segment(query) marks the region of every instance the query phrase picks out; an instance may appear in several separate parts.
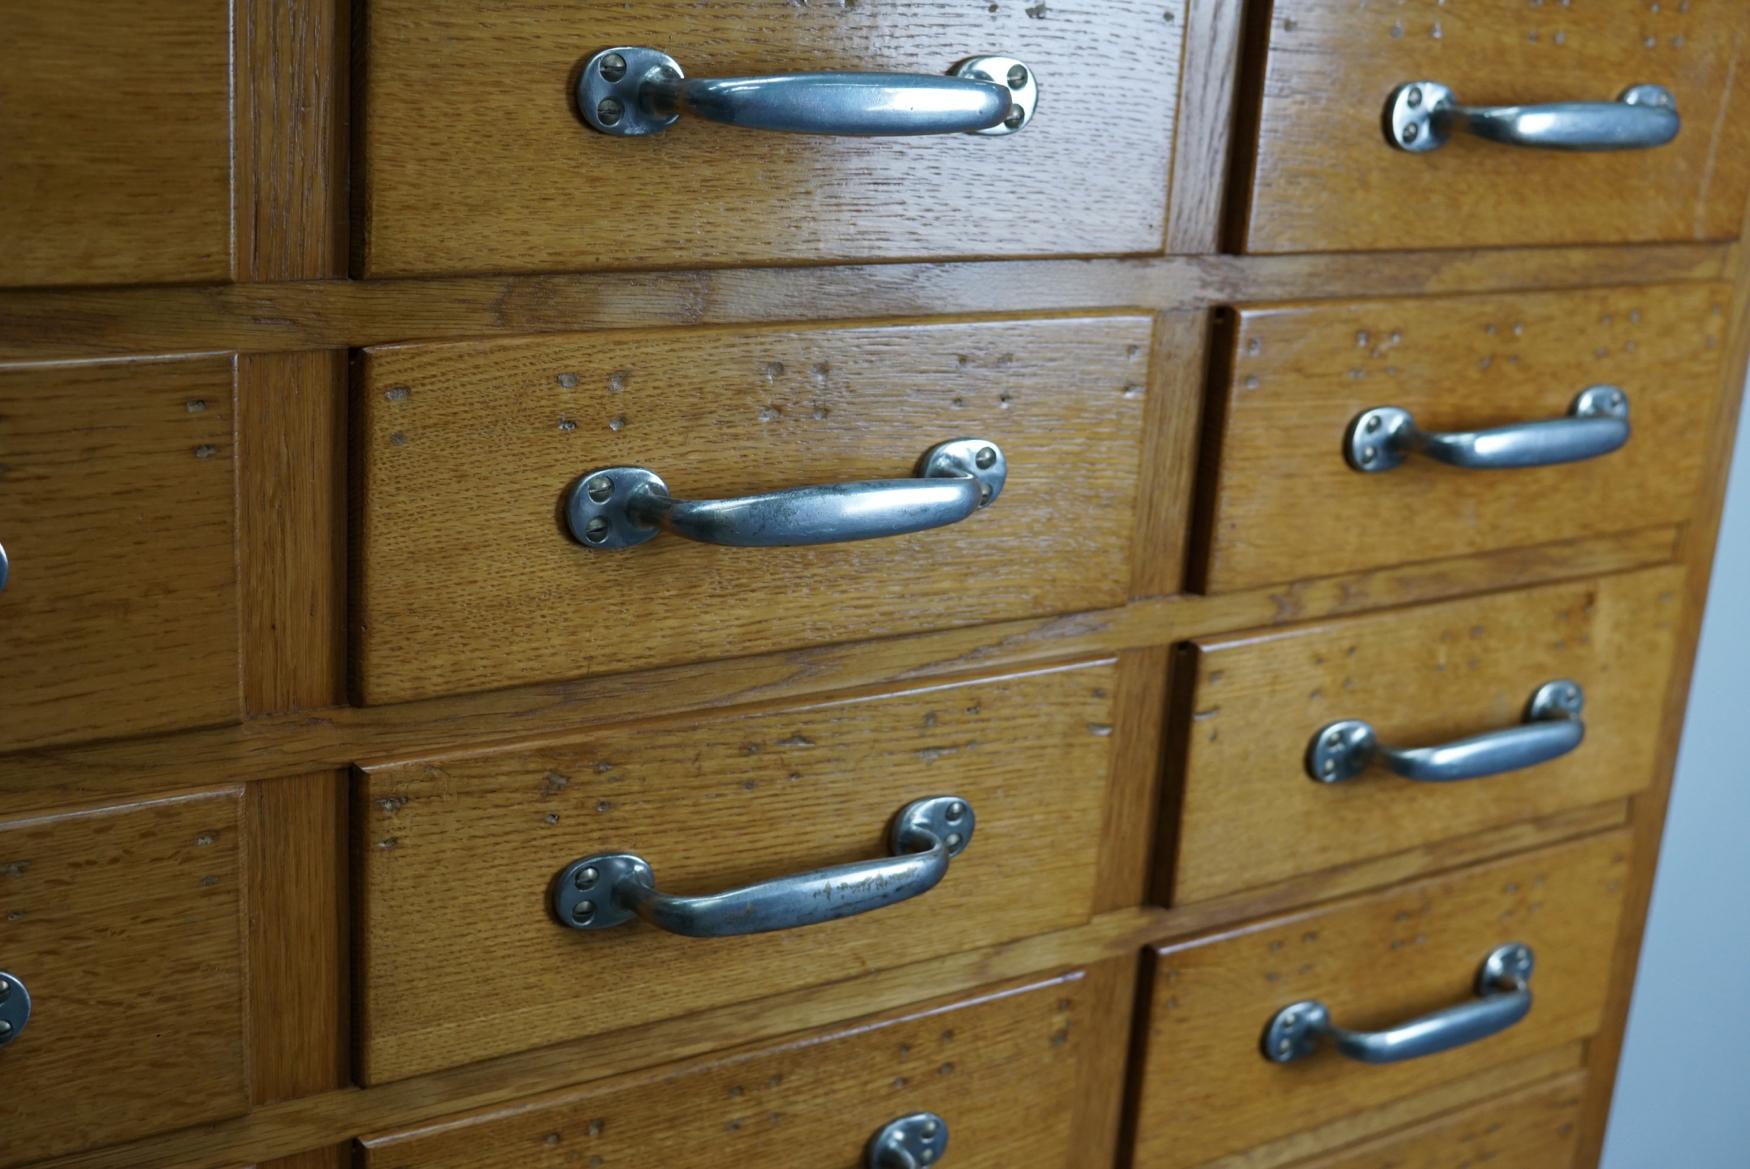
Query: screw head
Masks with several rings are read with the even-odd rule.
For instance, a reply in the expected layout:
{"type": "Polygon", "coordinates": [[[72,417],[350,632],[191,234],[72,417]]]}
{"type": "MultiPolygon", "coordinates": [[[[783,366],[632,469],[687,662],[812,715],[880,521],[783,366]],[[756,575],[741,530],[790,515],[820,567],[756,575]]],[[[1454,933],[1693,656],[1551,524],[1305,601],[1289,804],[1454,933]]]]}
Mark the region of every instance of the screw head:
{"type": "Polygon", "coordinates": [[[965,810],[964,804],[956,801],[950,804],[946,810],[945,817],[951,823],[959,821],[963,817],[965,810]]]}
{"type": "Polygon", "coordinates": [[[1008,71],[1007,81],[1010,88],[1016,90],[1024,88],[1028,82],[1029,78],[1027,69],[1022,65],[1017,64],[1008,71]]]}
{"type": "Polygon", "coordinates": [[[1342,744],[1342,735],[1340,731],[1331,731],[1326,738],[1326,746],[1333,749],[1339,748],[1342,744]]]}
{"type": "Polygon", "coordinates": [[[591,480],[587,486],[587,494],[592,501],[598,503],[604,503],[611,498],[614,487],[613,480],[605,476],[601,476],[591,480]]]}
{"type": "Polygon", "coordinates": [[[586,891],[594,887],[599,878],[599,872],[594,866],[579,869],[574,875],[574,885],[580,890],[586,891]]]}
{"type": "Polygon", "coordinates": [[[589,900],[581,900],[573,907],[572,914],[574,920],[581,924],[588,924],[596,914],[596,906],[594,902],[589,900]]]}
{"type": "Polygon", "coordinates": [[[1371,463],[1375,461],[1377,457],[1377,449],[1370,445],[1363,447],[1360,457],[1363,463],[1371,463]]]}
{"type": "Polygon", "coordinates": [[[986,447],[979,450],[975,457],[975,464],[980,469],[988,469],[996,463],[997,453],[993,448],[986,447]]]}
{"type": "Polygon", "coordinates": [[[1365,422],[1365,429],[1369,432],[1375,432],[1379,430],[1382,424],[1381,419],[1376,415],[1370,415],[1365,422]]]}
{"type": "Polygon", "coordinates": [[[956,832],[954,833],[949,833],[946,838],[946,844],[951,849],[959,846],[962,840],[962,835],[956,832]]]}
{"type": "Polygon", "coordinates": [[[604,518],[599,516],[589,520],[585,529],[585,538],[592,543],[602,543],[607,539],[610,533],[610,523],[604,518]]]}
{"type": "Polygon", "coordinates": [[[611,53],[604,56],[599,63],[599,68],[602,78],[609,82],[616,82],[622,79],[627,71],[627,63],[624,57],[617,53],[611,53]]]}
{"type": "Polygon", "coordinates": [[[1420,133],[1420,127],[1416,124],[1412,123],[1403,127],[1402,136],[1405,143],[1413,143],[1418,140],[1420,133]]]}
{"type": "Polygon", "coordinates": [[[1023,125],[1026,115],[1025,110],[1016,105],[1004,120],[1004,126],[1011,130],[1017,130],[1023,125]]]}
{"type": "Polygon", "coordinates": [[[1406,96],[1408,105],[1412,108],[1419,108],[1422,104],[1424,97],[1422,89],[1418,86],[1411,87],[1406,96]]]}
{"type": "Polygon", "coordinates": [[[935,1136],[939,1127],[936,1121],[930,1120],[924,1123],[921,1127],[922,1134],[927,1138],[931,1138],[935,1136]]]}
{"type": "Polygon", "coordinates": [[[625,110],[622,102],[618,99],[609,97],[599,102],[597,108],[597,118],[604,125],[612,126],[620,122],[624,115],[625,110]]]}
{"type": "Polygon", "coordinates": [[[12,1033],[13,1027],[11,1023],[0,1019],[0,1039],[6,1038],[12,1033]]]}

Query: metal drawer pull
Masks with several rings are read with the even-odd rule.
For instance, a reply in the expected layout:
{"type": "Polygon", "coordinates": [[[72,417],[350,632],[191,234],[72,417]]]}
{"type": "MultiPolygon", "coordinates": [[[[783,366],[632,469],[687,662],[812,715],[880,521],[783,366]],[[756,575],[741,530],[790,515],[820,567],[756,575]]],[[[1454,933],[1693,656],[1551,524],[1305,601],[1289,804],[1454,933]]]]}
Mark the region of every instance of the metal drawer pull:
{"type": "Polygon", "coordinates": [[[946,1151],[948,1140],[947,1123],[937,1113],[919,1112],[891,1121],[875,1133],[867,1147],[865,1162],[867,1169],[919,1169],[939,1163],[946,1151]]]}
{"type": "Polygon", "coordinates": [[[1006,482],[1006,461],[999,446],[981,439],[965,438],[937,445],[923,456],[912,479],[818,485],[730,499],[690,501],[672,498],[662,478],[643,467],[610,467],[588,472],[572,487],[566,507],[572,537],[587,547],[612,550],[638,546],[665,530],[701,543],[747,547],[766,547],[829,544],[911,533],[958,523],[995,501],[1006,482]]]}
{"type": "Polygon", "coordinates": [[[1555,680],[1542,685],[1533,692],[1522,725],[1430,747],[1399,749],[1381,744],[1373,725],[1361,720],[1340,720],[1322,727],[1313,738],[1306,753],[1306,767],[1312,778],[1326,784],[1354,779],[1376,760],[1404,779],[1436,783],[1476,779],[1532,767],[1575,751],[1584,738],[1583,689],[1570,680],[1555,680]]]}
{"type": "Polygon", "coordinates": [[[978,56],[963,61],[948,75],[841,72],[688,79],[673,57],[653,48],[622,46],[599,51],[586,61],[577,83],[578,110],[592,128],[611,135],[633,137],[662,133],[684,113],[725,124],[761,130],[842,136],[914,136],[957,133],[1004,135],[1020,131],[1031,121],[1037,106],[1037,81],[1030,67],[1007,56],[978,56]]]}
{"type": "Polygon", "coordinates": [[[1409,412],[1394,406],[1375,407],[1355,417],[1345,436],[1345,455],[1352,468],[1367,473],[1385,472],[1400,466],[1411,453],[1423,454],[1448,465],[1474,469],[1499,469],[1550,466],[1600,457],[1620,449],[1630,439],[1629,406],[1626,394],[1616,386],[1600,385],[1587,388],[1575,398],[1566,417],[1511,424],[1486,430],[1442,433],[1420,430],[1409,412]]]}
{"type": "Polygon", "coordinates": [[[1429,1014],[1381,1032],[1350,1031],[1333,1024],[1327,1004],[1315,1000],[1301,1001],[1281,1009],[1271,1020],[1262,1039],[1263,1054],[1273,1062],[1287,1063],[1311,1056],[1322,1040],[1329,1039],[1339,1052],[1350,1059],[1373,1064],[1397,1063],[1443,1052],[1495,1035],[1521,1021],[1531,1009],[1532,997],[1528,984],[1535,963],[1532,949],[1521,943],[1508,943],[1490,952],[1477,975],[1475,1000],[1429,1014]]]}
{"type": "Polygon", "coordinates": [[[1433,151],[1446,143],[1457,128],[1492,141],[1517,146],[1566,151],[1604,151],[1654,148],[1671,142],[1678,134],[1682,123],[1673,94],[1661,86],[1640,83],[1627,88],[1614,102],[1569,102],[1521,106],[1472,107],[1460,104],[1450,88],[1433,80],[1404,83],[1392,92],[1384,111],[1384,130],[1392,147],[1415,153],[1433,151]]]}
{"type": "Polygon", "coordinates": [[[951,858],[960,855],[971,841],[975,820],[971,806],[959,797],[941,796],[916,801],[899,812],[888,833],[891,856],[787,876],[705,896],[674,896],[658,891],[649,862],[633,854],[601,854],[577,860],[560,871],[552,892],[553,911],[560,922],[581,931],[613,928],[637,916],[666,931],[691,937],[725,937],[797,928],[873,911],[924,894],[944,879],[951,858]]]}
{"type": "Polygon", "coordinates": [[[32,1006],[30,996],[24,983],[16,976],[0,970],[0,1048],[10,1044],[21,1036],[30,1018],[32,1006]]]}
{"type": "Polygon", "coordinates": [[[3,591],[8,581],[10,568],[9,559],[3,544],[0,544],[0,591],[3,591]]]}

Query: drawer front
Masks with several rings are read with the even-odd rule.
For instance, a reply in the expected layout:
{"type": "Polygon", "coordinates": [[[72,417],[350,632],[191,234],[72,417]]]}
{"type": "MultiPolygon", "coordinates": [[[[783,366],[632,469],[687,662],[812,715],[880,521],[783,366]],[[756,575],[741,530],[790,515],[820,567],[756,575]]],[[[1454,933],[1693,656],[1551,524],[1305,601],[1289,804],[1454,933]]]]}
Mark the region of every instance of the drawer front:
{"type": "Polygon", "coordinates": [[[27,367],[0,370],[0,538],[10,569],[0,600],[0,751],[232,721],[240,710],[232,370],[228,357],[27,367]]]}
{"type": "Polygon", "coordinates": [[[28,1019],[0,1051],[0,1164],[9,1165],[239,1114],[247,1108],[240,852],[240,790],[227,790],[140,804],[0,823],[0,968],[23,984],[32,1005],[28,1019]]]}
{"type": "Polygon", "coordinates": [[[1120,959],[1019,985],[996,987],[960,1000],[922,1006],[767,1045],[615,1080],[413,1130],[363,1139],[361,1169],[557,1169],[581,1164],[703,1169],[745,1164],[780,1169],[863,1166],[869,1140],[895,1118],[934,1112],[947,1131],[946,1165],[1000,1169],[1019,1164],[1059,1169],[1110,1163],[1124,1054],[1132,962],[1120,959]]]}
{"type": "Polygon", "coordinates": [[[1091,914],[1112,739],[1114,664],[1107,662],[807,707],[607,730],[557,745],[373,768],[358,781],[362,1064],[373,1082],[618,1029],[1080,924],[1091,914]],[[957,796],[971,808],[976,832],[938,885],[912,900],[842,920],[748,936],[706,939],[680,936],[635,919],[610,929],[583,932],[556,921],[549,896],[564,868],[599,853],[643,857],[663,893],[694,895],[886,856],[889,824],[912,801],[957,796]],[[492,989],[466,1013],[452,1009],[457,981],[492,989]]]}
{"type": "Polygon", "coordinates": [[[1154,252],[1162,246],[1186,4],[1123,0],[1055,0],[1050,9],[906,0],[898,3],[812,6],[779,0],[657,0],[630,6],[596,0],[557,6],[530,0],[497,0],[486,14],[471,0],[373,0],[364,25],[362,266],[364,275],[714,265],[878,259],[1154,252]],[[578,116],[574,88],[588,58],[615,46],[644,46],[666,53],[692,78],[839,70],[942,74],[969,57],[998,53],[1025,62],[1038,78],[1037,116],[1019,133],[1000,137],[954,134],[917,138],[844,138],[741,130],[689,116],[651,138],[614,137],[588,128],[578,116]]]}
{"type": "Polygon", "coordinates": [[[64,3],[7,5],[5,42],[0,42],[0,136],[6,164],[0,168],[0,286],[215,281],[228,278],[231,222],[230,5],[224,0],[155,0],[151,4],[118,5],[101,0],[70,0],[64,3]]]}
{"type": "Polygon", "coordinates": [[[1179,1169],[1238,1152],[1590,1036],[1600,1026],[1628,863],[1629,833],[1623,830],[1247,927],[1214,937],[1155,949],[1147,982],[1152,996],[1140,1074],[1136,1158],[1137,1169],[1179,1169]],[[1480,965],[1490,952],[1511,941],[1527,944],[1535,954],[1530,1013],[1508,1029],[1448,1051],[1389,1066],[1368,1066],[1345,1058],[1327,1045],[1291,1063],[1271,1062],[1261,1052],[1261,1036],[1280,1010],[1298,1002],[1322,1001],[1337,1026],[1378,1031],[1474,998],[1480,965]]]}
{"type": "Polygon", "coordinates": [[[1282,252],[1731,239],[1738,233],[1750,170],[1750,141],[1741,120],[1725,114],[1746,95],[1739,58],[1744,48],[1739,8],[1731,4],[1596,0],[1583,5],[1484,0],[1454,7],[1375,5],[1349,0],[1277,0],[1269,25],[1247,225],[1249,251],[1282,252]],[[1437,150],[1409,153],[1388,145],[1381,123],[1395,91],[1412,81],[1440,82],[1466,107],[1505,106],[1563,102],[1613,102],[1632,85],[1661,85],[1673,95],[1682,125],[1674,142],[1652,149],[1596,153],[1524,149],[1457,132],[1437,150]]]}
{"type": "Polygon", "coordinates": [[[1456,1166],[1488,1165],[1490,1169],[1552,1169],[1573,1164],[1586,1077],[1576,1074],[1455,1112],[1376,1140],[1370,1140],[1331,1155],[1297,1163],[1293,1169],[1452,1169],[1456,1166]]]}
{"type": "Polygon", "coordinates": [[[1353,618],[1280,632],[1207,638],[1192,644],[1192,685],[1173,898],[1191,902],[1628,796],[1652,782],[1660,747],[1660,704],[1648,698],[1666,691],[1680,625],[1682,569],[1665,569],[1353,618]],[[1530,766],[1457,782],[1425,782],[1399,776],[1377,757],[1347,780],[1315,782],[1309,751],[1326,729],[1353,719],[1369,724],[1383,748],[1408,749],[1436,746],[1483,734],[1527,738],[1541,729],[1528,721],[1528,705],[1538,688],[1556,680],[1575,682],[1581,689],[1583,738],[1567,753],[1530,766]]]}
{"type": "MultiPolygon", "coordinates": [[[[1689,515],[1717,398],[1730,289],[1713,284],[1669,287],[1244,308],[1237,313],[1228,383],[1221,387],[1223,415],[1203,586],[1216,592],[1677,522],[1689,515]],[[1410,414],[1418,431],[1444,435],[1568,417],[1578,395],[1601,384],[1623,392],[1630,436],[1617,450],[1558,465],[1490,469],[1449,465],[1424,452],[1406,453],[1401,463],[1379,471],[1359,471],[1345,452],[1365,413],[1392,406],[1410,414]]],[[[1376,457],[1390,463],[1392,427],[1382,422],[1376,457]]]]}
{"type": "Polygon", "coordinates": [[[1121,604],[1127,598],[1151,322],[1125,317],[833,329],[645,333],[375,349],[364,357],[355,599],[355,691],[371,703],[1121,604]],[[815,547],[735,548],[695,543],[673,534],[617,551],[585,547],[565,531],[564,499],[582,475],[602,467],[646,467],[676,495],[690,500],[732,497],[809,485],[906,478],[927,449],[969,435],[997,444],[1011,469],[999,499],[957,525],[910,535],[815,547]]]}

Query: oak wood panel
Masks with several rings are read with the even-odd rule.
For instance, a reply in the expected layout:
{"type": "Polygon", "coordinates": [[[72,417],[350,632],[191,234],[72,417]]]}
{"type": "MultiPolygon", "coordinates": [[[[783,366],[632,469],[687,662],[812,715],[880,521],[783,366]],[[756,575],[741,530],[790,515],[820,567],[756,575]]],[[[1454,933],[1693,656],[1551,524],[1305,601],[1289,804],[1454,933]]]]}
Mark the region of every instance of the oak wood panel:
{"type": "Polygon", "coordinates": [[[50,285],[223,280],[230,276],[230,24],[228,0],[164,0],[125,6],[94,0],[47,4],[10,0],[0,12],[7,34],[0,51],[0,239],[0,285],[50,285]]]}
{"type": "Polygon", "coordinates": [[[1152,950],[1151,1001],[1140,1077],[1135,1164],[1140,1169],[1192,1166],[1399,1099],[1450,1079],[1588,1037],[1600,1026],[1628,862],[1629,833],[1624,830],[1246,927],[1215,937],[1152,950]],[[1390,1068],[1387,1072],[1346,1061],[1328,1049],[1294,1064],[1276,1065],[1259,1054],[1259,1034],[1276,1010],[1300,999],[1320,999],[1341,1025],[1372,1029],[1471,998],[1478,965],[1492,948],[1512,939],[1527,943],[1536,951],[1535,1006],[1523,1022],[1486,1040],[1390,1068]]]}
{"type": "Polygon", "coordinates": [[[1216,591],[1683,519],[1701,482],[1705,432],[1721,383],[1728,288],[1720,284],[1420,300],[1252,307],[1239,311],[1220,433],[1219,469],[1213,492],[1204,588],[1216,591]],[[1342,454],[1346,432],[1361,411],[1388,404],[1407,409],[1423,430],[1456,431],[1564,416],[1577,393],[1596,383],[1618,385],[1629,399],[1632,434],[1627,446],[1602,458],[1554,467],[1493,471],[1465,470],[1416,455],[1391,471],[1368,474],[1352,470],[1342,454]]]}
{"type": "Polygon", "coordinates": [[[1580,1107],[1586,1085],[1585,1074],[1577,1073],[1537,1088],[1488,1101],[1344,1151],[1299,1164],[1295,1169],[1448,1169],[1459,1164],[1488,1164],[1491,1169],[1555,1169],[1573,1164],[1580,1107]]]}
{"type": "Polygon", "coordinates": [[[1077,1131],[1086,1118],[1079,1089],[1113,1064],[1122,1070],[1127,1012],[1112,1019],[1099,999],[1128,999],[1112,976],[1132,964],[1121,959],[1102,970],[1082,970],[855,1023],[773,1044],[522,1102],[509,1108],[361,1139],[360,1169],[539,1169],[587,1163],[694,1169],[744,1162],[779,1169],[862,1164],[869,1137],[891,1119],[927,1109],[945,1118],[954,1165],[1004,1167],[1019,1164],[1066,1169],[1097,1163],[1099,1141],[1077,1131]]]}
{"type": "Polygon", "coordinates": [[[1618,572],[1668,562],[1675,556],[1677,532],[1669,527],[1616,535],[1206,598],[1189,596],[1145,600],[1118,609],[993,624],[908,637],[759,655],[726,663],[692,664],[615,676],[374,708],[338,707],[251,719],[243,725],[118,743],[88,743],[0,754],[0,811],[12,812],[190,786],[215,768],[236,779],[272,778],[298,768],[313,770],[574,731],[581,727],[692,710],[761,704],[832,691],[985,672],[1155,646],[1220,631],[1272,626],[1504,588],[1618,572]]]}
{"type": "Polygon", "coordinates": [[[34,1008],[27,1026],[0,1055],[0,1164],[8,1165],[235,1115],[248,1108],[241,866],[241,789],[231,788],[190,796],[0,823],[0,963],[28,987],[34,1008]]]}
{"type": "Polygon", "coordinates": [[[1172,893],[1176,901],[1193,901],[1412,849],[1440,840],[1631,795],[1651,784],[1661,743],[1658,710],[1645,700],[1668,684],[1680,626],[1682,569],[1669,567],[1622,576],[1358,617],[1276,633],[1244,633],[1193,642],[1194,672],[1172,893]],[[1321,727],[1340,719],[1365,719],[1386,745],[1404,747],[1436,744],[1519,725],[1534,689],[1559,678],[1583,687],[1586,738],[1570,755],[1518,772],[1460,783],[1419,783],[1397,778],[1380,765],[1345,783],[1316,783],[1305,770],[1308,746],[1321,727]]]}
{"type": "Polygon", "coordinates": [[[1745,26],[1734,4],[1650,4],[1642,0],[1596,0],[1584,5],[1485,0],[1450,7],[1435,0],[1381,6],[1361,0],[1277,0],[1270,13],[1260,87],[1262,95],[1246,229],[1247,250],[1274,252],[1365,250],[1477,245],[1606,243],[1731,238],[1738,232],[1750,176],[1750,141],[1742,120],[1727,115],[1747,95],[1743,64],[1745,26]],[[1382,110],[1396,86],[1415,80],[1438,80],[1471,106],[1613,100],[1630,85],[1654,82],[1672,90],[1684,123],[1676,141],[1657,150],[1588,153],[1517,150],[1460,133],[1439,150],[1413,155],[1391,149],[1381,131],[1382,110]]]}
{"type": "Polygon", "coordinates": [[[1177,116],[1172,195],[1168,208],[1166,251],[1174,253],[1214,253],[1220,248],[1229,185],[1224,181],[1233,147],[1235,101],[1240,83],[1240,58],[1245,0],[1192,0],[1186,15],[1185,58],[1177,116]]]}
{"type": "Polygon", "coordinates": [[[0,603],[0,750],[235,721],[240,714],[232,365],[226,357],[21,367],[0,371],[0,534],[12,566],[0,603]]]}
{"type": "Polygon", "coordinates": [[[0,290],[0,362],[170,351],[277,351],[358,347],[417,338],[455,338],[675,324],[717,324],[1144,306],[1158,310],[1204,309],[1213,303],[1324,297],[1369,297],[1721,278],[1736,250],[1724,244],[1676,244],[1632,249],[1600,247],[1418,252],[1370,255],[1152,257],[1117,260],[976,262],[660,272],[515,275],[384,281],[323,281],[152,289],[0,290]]]}
{"type": "Polygon", "coordinates": [[[585,1036],[1086,922],[1093,911],[1101,824],[1109,780],[1116,665],[1107,663],[739,717],[614,728],[555,745],[373,768],[358,785],[356,808],[361,1078],[371,1084],[569,1038],[585,1036]],[[807,929],[701,942],[637,923],[608,932],[582,934],[552,921],[547,891],[561,867],[592,852],[634,852],[646,858],[665,891],[699,893],[883,855],[889,821],[908,802],[933,795],[959,795],[975,810],[977,834],[939,886],[912,902],[807,929]],[[464,1013],[449,1008],[458,980],[493,992],[464,1013]],[[1051,887],[1049,905],[1032,894],[1051,887]],[[589,993],[572,993],[586,975],[589,993]]]}
{"type": "Polygon", "coordinates": [[[757,332],[688,331],[371,349],[361,372],[354,600],[354,689],[366,704],[837,641],[1121,604],[1127,596],[1151,342],[1148,318],[1104,317],[757,332]],[[863,543],[801,548],[723,549],[668,536],[637,548],[605,553],[576,544],[557,518],[570,485],[594,467],[648,466],[681,498],[717,498],[809,484],[907,477],[928,447],[969,434],[999,443],[1012,472],[993,506],[950,528],[863,543]]]}
{"type": "Polygon", "coordinates": [[[784,0],[655,0],[629,8],[602,0],[559,6],[532,0],[374,0],[366,23],[359,272],[368,276],[946,257],[1157,252],[1162,246],[1180,61],[1183,0],[1055,0],[1048,8],[906,0],[876,5],[797,5],[784,0]],[[1038,115],[1019,135],[867,139],[747,132],[688,117],[657,137],[625,140],[592,131],[574,113],[573,85],[586,57],[616,44],[651,46],[671,54],[692,77],[836,70],[945,73],[960,59],[999,51],[1034,68],[1042,91],[1038,115]]]}

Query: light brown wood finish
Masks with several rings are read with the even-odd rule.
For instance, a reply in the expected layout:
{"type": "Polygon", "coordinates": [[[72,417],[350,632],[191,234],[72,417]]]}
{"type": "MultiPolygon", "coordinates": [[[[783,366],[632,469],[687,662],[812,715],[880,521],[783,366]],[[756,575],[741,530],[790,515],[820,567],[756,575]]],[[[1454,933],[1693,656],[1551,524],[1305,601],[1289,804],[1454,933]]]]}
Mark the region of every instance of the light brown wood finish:
{"type": "Polygon", "coordinates": [[[1187,65],[1182,74],[1176,125],[1174,168],[1165,250],[1170,253],[1204,254],[1219,251],[1225,221],[1227,184],[1210,180],[1227,174],[1233,143],[1233,115],[1240,78],[1241,37],[1245,0],[1190,0],[1184,49],[1187,65]]]}
{"type": "Polygon", "coordinates": [[[1596,0],[1582,6],[1487,0],[1450,7],[1419,1],[1407,6],[1312,0],[1277,0],[1271,10],[1260,86],[1262,95],[1244,246],[1262,252],[1382,250],[1447,246],[1603,243],[1732,238],[1738,232],[1750,176],[1750,140],[1741,119],[1728,115],[1747,93],[1741,65],[1745,28],[1733,5],[1664,3],[1657,10],[1643,0],[1596,0]],[[1390,148],[1381,131],[1382,112],[1393,89],[1410,81],[1438,81],[1468,105],[1518,105],[1570,101],[1611,101],[1632,84],[1657,83],[1673,92],[1684,123],[1675,142],[1655,150],[1587,153],[1520,150],[1459,133],[1437,151],[1413,155],[1390,148]]]}
{"type": "Polygon", "coordinates": [[[1676,521],[1687,515],[1704,470],[1705,447],[1698,439],[1711,421],[1722,371],[1730,289],[1722,284],[1244,309],[1232,334],[1229,383],[1215,391],[1224,398],[1203,586],[1217,591],[1676,521]],[[1618,386],[1629,399],[1631,436],[1626,446],[1604,457],[1552,467],[1486,471],[1451,467],[1415,454],[1390,472],[1361,473],[1343,455],[1346,434],[1362,411],[1389,404],[1409,411],[1424,431],[1463,431],[1565,416],[1577,393],[1598,383],[1618,386]]]}
{"type": "Polygon", "coordinates": [[[1631,795],[1652,784],[1661,745],[1659,711],[1645,700],[1667,684],[1679,629],[1682,570],[1663,568],[1630,575],[1346,619],[1274,633],[1235,635],[1192,642],[1194,687],[1180,772],[1182,810],[1170,887],[1173,901],[1189,902],[1405,851],[1440,840],[1631,795]],[[1583,687],[1585,739],[1572,754],[1520,772],[1457,783],[1419,783],[1399,778],[1380,764],[1346,783],[1316,783],[1306,771],[1308,746],[1321,728],[1342,718],[1369,721],[1383,744],[1401,748],[1439,744],[1521,724],[1531,695],[1542,683],[1570,680],[1583,687]]]}
{"type": "Polygon", "coordinates": [[[575,1037],[586,1036],[1083,923],[1093,914],[1101,827],[1110,770],[1116,669],[1108,663],[743,717],[615,728],[551,746],[380,767],[361,779],[356,806],[361,1079],[370,1084],[575,1037]],[[548,892],[565,865],[589,854],[629,852],[645,857],[664,892],[705,894],[767,878],[885,856],[891,819],[914,799],[958,795],[974,809],[977,833],[939,886],[911,902],[805,929],[713,941],[679,937],[636,921],[611,931],[581,933],[553,921],[548,892]],[[450,1009],[458,982],[493,989],[464,1012],[450,1009]]]}
{"type": "Polygon", "coordinates": [[[929,0],[847,6],[740,0],[703,7],[688,0],[654,0],[631,9],[601,0],[557,8],[531,0],[499,0],[484,11],[469,1],[376,0],[366,21],[359,270],[368,276],[945,257],[1158,252],[1162,246],[1185,0],[1057,0],[1049,6],[942,5],[929,0]],[[687,117],[659,136],[632,140],[594,132],[575,113],[574,84],[584,61],[597,50],[629,44],[667,51],[693,78],[845,70],[941,74],[968,57],[998,52],[1025,61],[1040,78],[1040,106],[1031,126],[1014,135],[864,139],[749,132],[687,117]]]}
{"type": "Polygon", "coordinates": [[[1488,1101],[1344,1151],[1299,1164],[1295,1169],[1448,1169],[1456,1164],[1488,1164],[1493,1169],[1552,1169],[1573,1164],[1580,1105],[1585,1089],[1585,1075],[1575,1074],[1524,1092],[1488,1101]]]}
{"type": "Polygon", "coordinates": [[[1132,524],[1148,391],[1150,321],[1117,317],[759,332],[689,331],[370,350],[361,375],[354,600],[355,692],[367,704],[867,637],[1121,604],[1129,593],[1132,524]],[[707,500],[819,483],[906,478],[929,447],[967,435],[999,443],[1011,469],[1004,492],[989,508],[950,528],[853,544],[795,548],[716,548],[669,535],[633,549],[606,551],[582,547],[563,528],[563,502],[574,481],[597,467],[644,466],[661,476],[676,497],[707,500]]]}
{"type": "Polygon", "coordinates": [[[1585,1038],[1600,1026],[1628,862],[1629,832],[1616,832],[1204,938],[1153,950],[1144,1060],[1139,1070],[1136,1169],[1189,1167],[1398,1099],[1466,1074],[1585,1038]],[[1325,1001],[1339,1025],[1366,1029],[1390,1025],[1472,997],[1478,966],[1491,949],[1508,941],[1523,941],[1535,950],[1534,1010],[1518,1025],[1482,1041],[1386,1069],[1355,1064],[1328,1049],[1290,1065],[1271,1063],[1258,1051],[1259,1035],[1277,1009],[1302,999],[1325,1001]]]}
{"type": "Polygon", "coordinates": [[[5,41],[0,50],[0,151],[0,285],[38,285],[220,281],[230,277],[230,21],[227,0],[163,0],[120,8],[103,0],[78,0],[48,5],[12,0],[4,6],[5,41]]]}
{"type": "Polygon", "coordinates": [[[0,823],[0,966],[24,982],[34,1009],[25,1029],[0,1054],[0,1165],[16,1165],[38,1158],[236,1115],[248,1108],[242,901],[241,789],[233,788],[192,796],[0,823]]]}
{"type": "Polygon", "coordinates": [[[1113,1017],[1101,1000],[1126,1001],[1129,983],[1116,979],[1134,964],[1123,961],[928,1006],[654,1073],[628,1077],[499,1110],[362,1139],[361,1169],[540,1169],[588,1162],[698,1169],[745,1161],[778,1169],[861,1165],[869,1137],[889,1121],[919,1111],[933,1111],[946,1120],[954,1165],[997,1168],[1021,1164],[1066,1169],[1100,1163],[1098,1149],[1110,1150],[1110,1133],[1088,1132],[1080,1088],[1113,1064],[1122,1069],[1127,1012],[1113,1017]]]}
{"type": "Polygon", "coordinates": [[[10,561],[10,579],[0,595],[0,750],[236,721],[240,713],[232,366],[224,357],[11,368],[0,372],[0,533],[10,561]]]}

